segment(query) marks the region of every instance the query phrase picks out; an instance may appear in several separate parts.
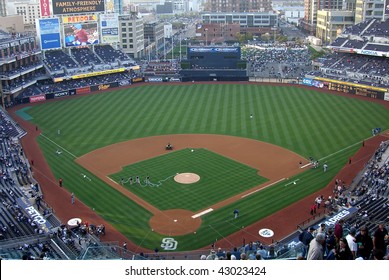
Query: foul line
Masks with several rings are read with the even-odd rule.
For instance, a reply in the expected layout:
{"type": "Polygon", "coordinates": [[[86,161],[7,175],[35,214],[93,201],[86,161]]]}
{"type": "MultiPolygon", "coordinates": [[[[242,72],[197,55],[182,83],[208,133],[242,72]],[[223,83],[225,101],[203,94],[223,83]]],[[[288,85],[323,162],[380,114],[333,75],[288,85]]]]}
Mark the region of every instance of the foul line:
{"type": "Polygon", "coordinates": [[[211,208],[208,208],[210,209],[207,209],[203,211],[192,216],[193,220],[195,218],[197,218],[203,215],[213,211],[215,209],[211,208]]]}
{"type": "Polygon", "coordinates": [[[357,145],[359,145],[363,142],[359,141],[361,142],[356,142],[356,143],[346,147],[338,151],[324,157],[318,160],[321,161],[332,156],[344,151],[353,147],[357,145]]]}
{"type": "Polygon", "coordinates": [[[287,186],[291,184],[296,184],[297,181],[299,181],[299,179],[295,179],[297,180],[294,180],[284,185],[285,186],[287,186]]]}
{"type": "Polygon", "coordinates": [[[240,197],[243,198],[244,198],[257,192],[271,186],[280,182],[286,179],[284,178],[281,179],[270,184],[265,186],[266,187],[261,188],[249,193],[242,196],[240,197]]]}
{"type": "Polygon", "coordinates": [[[40,135],[52,143],[60,148],[67,153],[75,158],[77,158],[77,156],[76,156],[61,146],[57,144],[57,143],[53,141],[49,138],[42,134],[40,134],[40,135]]]}

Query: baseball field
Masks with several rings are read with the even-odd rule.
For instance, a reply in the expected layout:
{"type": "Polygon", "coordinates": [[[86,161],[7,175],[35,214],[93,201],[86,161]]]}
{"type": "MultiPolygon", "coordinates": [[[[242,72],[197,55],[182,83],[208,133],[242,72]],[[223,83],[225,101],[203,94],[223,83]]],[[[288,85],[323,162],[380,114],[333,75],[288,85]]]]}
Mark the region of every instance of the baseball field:
{"type": "Polygon", "coordinates": [[[53,188],[57,187],[58,178],[63,178],[64,188],[91,209],[140,248],[185,251],[198,249],[224,238],[321,189],[328,184],[360,146],[363,140],[371,137],[372,128],[388,129],[389,110],[379,104],[315,91],[300,87],[246,84],[191,84],[144,85],[39,104],[24,109],[23,114],[27,114],[40,131],[37,141],[54,175],[53,188]],[[311,168],[308,158],[320,162],[319,168],[311,168]],[[172,143],[173,150],[164,149],[167,143],[172,143]],[[234,209],[239,209],[239,218],[233,216],[234,209]],[[328,170],[324,173],[322,165],[328,165],[328,170]]]}

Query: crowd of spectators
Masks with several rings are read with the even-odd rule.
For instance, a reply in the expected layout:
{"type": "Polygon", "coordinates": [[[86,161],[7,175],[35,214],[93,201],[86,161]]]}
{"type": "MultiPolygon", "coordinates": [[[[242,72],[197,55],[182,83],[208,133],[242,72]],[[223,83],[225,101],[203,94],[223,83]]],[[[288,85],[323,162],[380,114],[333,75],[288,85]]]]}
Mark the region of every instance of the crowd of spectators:
{"type": "Polygon", "coordinates": [[[117,62],[122,63],[129,63],[129,66],[134,65],[135,65],[135,61],[122,51],[118,49],[114,49],[111,45],[96,45],[94,48],[95,53],[102,59],[107,63],[117,62]]]}
{"type": "Polygon", "coordinates": [[[151,74],[155,75],[166,74],[174,74],[178,73],[179,69],[179,63],[176,61],[147,61],[142,66],[142,72],[146,74],[144,75],[151,74]]]}
{"type": "Polygon", "coordinates": [[[78,65],[74,59],[72,58],[67,54],[61,50],[50,50],[45,52],[45,56],[43,60],[44,64],[50,69],[48,70],[54,71],[63,70],[64,66],[66,68],[78,68],[78,65]]]}
{"type": "Polygon", "coordinates": [[[368,29],[367,29],[361,34],[364,36],[370,36],[372,35],[378,37],[389,37],[389,19],[385,21],[381,21],[376,19],[374,20],[372,20],[372,24],[370,25],[368,29]]]}
{"type": "Polygon", "coordinates": [[[308,49],[299,45],[281,44],[273,44],[271,45],[268,44],[264,45],[250,45],[244,50],[243,59],[246,59],[248,63],[248,70],[251,76],[260,77],[294,78],[298,78],[304,73],[312,69],[311,62],[311,55],[308,49]]]}
{"type": "Polygon", "coordinates": [[[320,58],[318,61],[321,65],[319,71],[308,72],[307,75],[312,75],[340,80],[354,82],[374,86],[389,87],[389,59],[383,57],[362,55],[357,54],[333,52],[325,57],[320,58]]]}
{"type": "Polygon", "coordinates": [[[3,81],[2,85],[4,92],[8,93],[9,92],[15,91],[19,91],[32,85],[35,84],[38,79],[43,78],[47,78],[47,76],[43,68],[38,69],[32,72],[28,72],[27,74],[23,75],[11,80],[7,80],[3,81]]]}
{"type": "Polygon", "coordinates": [[[71,51],[72,56],[76,59],[74,60],[77,61],[81,66],[85,66],[98,65],[103,63],[93,52],[90,48],[86,47],[82,48],[72,48],[71,51]]]}
{"type": "Polygon", "coordinates": [[[64,91],[72,89],[76,89],[85,87],[90,86],[108,83],[117,82],[124,80],[128,80],[131,79],[131,74],[127,72],[123,73],[117,73],[98,76],[79,79],[69,80],[61,82],[54,83],[52,80],[48,79],[49,80],[38,81],[36,85],[42,92],[48,93],[55,92],[64,91]]]}

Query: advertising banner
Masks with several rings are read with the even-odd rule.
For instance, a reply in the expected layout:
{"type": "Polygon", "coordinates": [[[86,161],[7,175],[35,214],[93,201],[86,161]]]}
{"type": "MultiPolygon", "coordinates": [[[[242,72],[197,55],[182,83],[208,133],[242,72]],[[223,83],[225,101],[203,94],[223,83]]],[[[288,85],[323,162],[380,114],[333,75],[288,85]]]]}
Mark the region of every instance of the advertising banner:
{"type": "Polygon", "coordinates": [[[64,16],[62,17],[62,21],[64,24],[71,23],[76,23],[92,21],[97,21],[97,16],[96,14],[92,14],[90,15],[86,15],[68,16],[64,16]]]}
{"type": "Polygon", "coordinates": [[[105,0],[106,5],[105,7],[106,13],[113,13],[114,11],[114,4],[115,6],[114,0],[105,0]]]}
{"type": "Polygon", "coordinates": [[[40,11],[41,17],[49,17],[51,15],[50,8],[50,0],[40,0],[40,11]]]}
{"type": "Polygon", "coordinates": [[[200,47],[188,47],[188,54],[202,52],[208,52],[213,53],[217,52],[228,53],[238,53],[240,52],[240,48],[238,47],[200,47]]]}
{"type": "Polygon", "coordinates": [[[109,90],[107,89],[118,87],[118,82],[115,82],[111,83],[103,84],[99,85],[91,86],[91,90],[92,92],[97,91],[109,90]]]}
{"type": "Polygon", "coordinates": [[[147,80],[145,81],[150,82],[162,82],[164,81],[162,77],[149,77],[145,79],[147,80]]]}
{"type": "Polygon", "coordinates": [[[303,78],[302,83],[304,85],[312,86],[313,82],[313,80],[309,78],[303,78]]]}
{"type": "Polygon", "coordinates": [[[136,77],[138,78],[132,78],[132,83],[135,83],[142,82],[145,80],[141,77],[136,77]]]}
{"type": "Polygon", "coordinates": [[[52,49],[61,48],[60,30],[60,26],[59,19],[57,18],[48,18],[46,19],[37,19],[37,27],[38,38],[40,38],[41,49],[44,50],[52,49]]]}
{"type": "Polygon", "coordinates": [[[131,80],[123,80],[118,82],[119,86],[126,86],[131,85],[131,80]]]}
{"type": "Polygon", "coordinates": [[[97,22],[91,22],[87,23],[80,24],[82,23],[68,24],[64,25],[65,46],[67,47],[82,46],[94,44],[99,44],[99,35],[98,31],[97,22]]]}
{"type": "Polygon", "coordinates": [[[384,95],[384,99],[385,101],[389,101],[389,92],[386,92],[384,95]]]}
{"type": "Polygon", "coordinates": [[[41,101],[45,101],[46,99],[46,98],[45,94],[41,94],[43,95],[30,96],[29,99],[30,103],[40,102],[41,101]]]}
{"type": "Polygon", "coordinates": [[[324,84],[321,82],[316,80],[315,79],[312,83],[313,86],[319,88],[323,88],[324,84]]]}
{"type": "Polygon", "coordinates": [[[386,54],[386,52],[377,51],[371,50],[356,50],[356,53],[365,55],[374,56],[385,56],[386,54]]]}
{"type": "Polygon", "coordinates": [[[102,43],[112,43],[119,42],[119,29],[118,14],[114,13],[112,14],[103,14],[100,16],[100,20],[101,36],[102,43]]]}
{"type": "Polygon", "coordinates": [[[105,8],[104,7],[104,0],[69,0],[52,0],[53,14],[56,15],[66,14],[89,13],[104,12],[105,8]]]}
{"type": "Polygon", "coordinates": [[[62,92],[58,92],[54,93],[54,98],[58,98],[66,96],[70,95],[69,94],[69,93],[68,91],[64,91],[62,92]]]}
{"type": "Polygon", "coordinates": [[[25,212],[30,218],[43,232],[44,233],[49,233],[51,230],[52,226],[50,222],[46,220],[44,216],[36,209],[34,207],[26,197],[19,197],[21,198],[16,198],[16,201],[20,208],[24,210],[25,212]]]}
{"type": "Polygon", "coordinates": [[[90,93],[91,91],[91,90],[90,86],[86,87],[76,89],[76,94],[90,93]]]}
{"type": "Polygon", "coordinates": [[[123,68],[120,68],[116,69],[106,70],[93,72],[82,74],[80,74],[72,76],[72,79],[78,79],[90,77],[96,76],[109,74],[125,72],[124,71],[127,69],[123,68]]]}

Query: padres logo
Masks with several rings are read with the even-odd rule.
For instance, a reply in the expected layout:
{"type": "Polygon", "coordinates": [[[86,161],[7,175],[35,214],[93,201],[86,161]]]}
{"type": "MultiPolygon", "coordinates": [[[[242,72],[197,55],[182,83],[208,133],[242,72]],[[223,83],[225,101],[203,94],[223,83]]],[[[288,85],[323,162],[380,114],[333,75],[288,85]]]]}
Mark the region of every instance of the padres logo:
{"type": "Polygon", "coordinates": [[[264,228],[264,229],[259,230],[259,235],[263,237],[267,237],[268,238],[274,236],[274,232],[270,229],[268,229],[264,228]]]}
{"type": "Polygon", "coordinates": [[[162,241],[161,247],[165,250],[176,250],[178,243],[178,242],[173,239],[175,238],[163,238],[162,241]]]}

